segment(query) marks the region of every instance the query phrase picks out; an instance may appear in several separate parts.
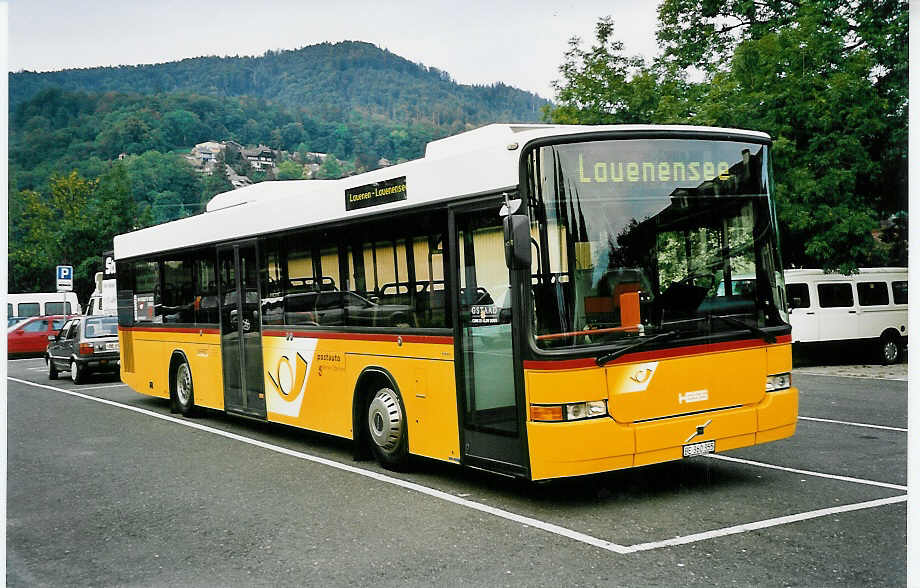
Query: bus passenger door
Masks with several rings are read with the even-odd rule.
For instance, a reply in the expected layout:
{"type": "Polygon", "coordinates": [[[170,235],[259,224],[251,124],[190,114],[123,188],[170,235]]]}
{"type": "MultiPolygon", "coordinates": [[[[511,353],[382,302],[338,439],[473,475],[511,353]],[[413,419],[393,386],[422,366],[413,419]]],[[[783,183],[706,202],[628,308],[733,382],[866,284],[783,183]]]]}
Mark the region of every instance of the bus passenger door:
{"type": "Polygon", "coordinates": [[[491,203],[488,209],[454,215],[453,246],[453,260],[458,312],[455,363],[461,408],[462,428],[462,450],[464,463],[513,474],[527,475],[528,467],[522,411],[523,394],[519,364],[514,355],[510,279],[504,256],[503,232],[497,204],[491,203]]]}
{"type": "Polygon", "coordinates": [[[261,325],[257,259],[255,246],[252,242],[218,248],[220,294],[221,339],[225,410],[259,418],[266,418],[266,411],[262,373],[261,325]]]}

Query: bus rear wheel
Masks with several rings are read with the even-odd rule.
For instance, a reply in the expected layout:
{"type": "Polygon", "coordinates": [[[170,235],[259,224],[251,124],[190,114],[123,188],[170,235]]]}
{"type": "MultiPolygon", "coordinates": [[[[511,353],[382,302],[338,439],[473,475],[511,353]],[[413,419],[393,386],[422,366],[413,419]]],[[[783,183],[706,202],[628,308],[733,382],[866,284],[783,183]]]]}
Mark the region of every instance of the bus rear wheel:
{"type": "Polygon", "coordinates": [[[176,403],[180,413],[184,416],[192,416],[194,412],[194,398],[193,383],[189,366],[187,361],[183,359],[179,363],[176,368],[174,374],[173,391],[176,403]]]}
{"type": "Polygon", "coordinates": [[[377,390],[369,400],[367,412],[367,430],[371,448],[378,462],[387,469],[400,470],[405,469],[408,463],[408,457],[407,428],[404,409],[398,392],[388,387],[384,387],[377,390]]]}

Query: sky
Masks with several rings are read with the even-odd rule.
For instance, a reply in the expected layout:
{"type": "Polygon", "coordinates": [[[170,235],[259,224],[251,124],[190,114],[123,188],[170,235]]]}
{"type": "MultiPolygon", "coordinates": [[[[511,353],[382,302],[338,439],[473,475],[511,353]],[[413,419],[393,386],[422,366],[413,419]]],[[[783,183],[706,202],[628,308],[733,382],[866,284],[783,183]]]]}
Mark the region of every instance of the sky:
{"type": "Polygon", "coordinates": [[[371,42],[409,60],[447,71],[455,81],[466,84],[502,82],[552,99],[552,86],[571,37],[580,36],[586,49],[593,40],[595,23],[606,14],[614,18],[616,38],[624,43],[626,54],[652,57],[657,53],[655,40],[656,2],[637,0],[581,0],[577,2],[540,0],[443,2],[439,0],[373,1],[344,0],[308,1],[282,0],[197,2],[166,0],[156,2],[133,0],[10,0],[9,5],[9,71],[47,71],[71,68],[165,62],[207,55],[260,55],[267,50],[292,49],[327,41],[357,40],[371,42]]]}

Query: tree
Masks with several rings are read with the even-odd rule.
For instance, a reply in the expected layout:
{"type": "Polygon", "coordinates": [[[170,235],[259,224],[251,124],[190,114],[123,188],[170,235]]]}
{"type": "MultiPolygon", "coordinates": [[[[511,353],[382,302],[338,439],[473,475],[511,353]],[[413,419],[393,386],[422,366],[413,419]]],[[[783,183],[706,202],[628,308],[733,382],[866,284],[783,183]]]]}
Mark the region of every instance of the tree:
{"type": "Polygon", "coordinates": [[[338,159],[330,153],[317,170],[315,175],[316,179],[337,179],[343,177],[344,173],[344,169],[338,159]]]}
{"type": "Polygon", "coordinates": [[[26,210],[21,219],[24,224],[24,236],[21,241],[10,244],[10,291],[49,291],[54,289],[54,265],[71,265],[75,267],[74,290],[86,297],[91,291],[90,285],[93,276],[87,276],[79,271],[81,264],[92,255],[98,258],[103,249],[92,247],[100,241],[94,230],[95,219],[90,210],[90,204],[98,185],[98,181],[85,179],[75,171],[67,175],[53,177],[49,183],[50,197],[46,198],[33,190],[19,194],[26,202],[26,210]]]}
{"type": "Polygon", "coordinates": [[[629,98],[635,91],[630,85],[630,77],[646,66],[641,58],[622,56],[624,45],[613,37],[614,24],[611,17],[604,17],[595,26],[595,44],[587,50],[581,49],[581,38],[575,37],[571,38],[560,69],[563,80],[553,82],[558,106],[546,105],[544,113],[554,122],[565,124],[608,124],[642,122],[650,122],[646,120],[635,120],[638,116],[629,110],[629,98]]]}
{"type": "Polygon", "coordinates": [[[277,179],[282,180],[286,180],[303,179],[303,173],[304,171],[303,166],[291,160],[286,160],[279,165],[277,169],[277,179]]]}
{"type": "Polygon", "coordinates": [[[879,231],[883,220],[906,211],[906,74],[899,58],[906,46],[906,2],[883,1],[878,12],[866,3],[821,2],[804,4],[779,0],[775,2],[664,0],[659,10],[659,42],[663,54],[648,67],[620,55],[623,46],[614,40],[612,20],[602,19],[597,26],[596,45],[585,52],[574,38],[560,70],[564,79],[556,83],[558,107],[546,110],[546,116],[555,122],[602,123],[637,122],[662,123],[676,122],[766,130],[774,139],[775,192],[786,264],[849,271],[858,266],[898,262],[907,246],[903,230],[879,231]],[[686,81],[689,68],[703,69],[705,80],[694,84],[686,81]]]}
{"type": "Polygon", "coordinates": [[[217,194],[233,190],[233,186],[227,176],[227,166],[223,161],[223,157],[219,156],[214,165],[212,174],[204,179],[201,198],[201,203],[204,205],[217,194]]]}

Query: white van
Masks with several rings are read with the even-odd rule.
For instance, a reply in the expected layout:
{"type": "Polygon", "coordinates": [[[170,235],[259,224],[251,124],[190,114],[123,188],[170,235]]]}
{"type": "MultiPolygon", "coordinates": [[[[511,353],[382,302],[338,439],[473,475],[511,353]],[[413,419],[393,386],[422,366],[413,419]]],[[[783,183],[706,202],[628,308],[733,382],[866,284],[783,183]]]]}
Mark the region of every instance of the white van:
{"type": "Polygon", "coordinates": [[[36,316],[81,314],[81,307],[74,292],[61,292],[57,293],[12,293],[7,295],[7,317],[29,317],[36,316]]]}
{"type": "Polygon", "coordinates": [[[855,341],[874,342],[878,351],[878,360],[885,364],[894,363],[900,359],[908,338],[908,285],[907,268],[860,268],[858,273],[852,275],[826,274],[821,269],[797,269],[784,271],[787,300],[790,310],[793,343],[809,343],[835,341],[855,341]]]}
{"type": "Polygon", "coordinates": [[[117,315],[117,300],[116,283],[115,279],[103,279],[103,272],[97,272],[95,275],[96,288],[87,303],[86,315],[117,315]]]}

